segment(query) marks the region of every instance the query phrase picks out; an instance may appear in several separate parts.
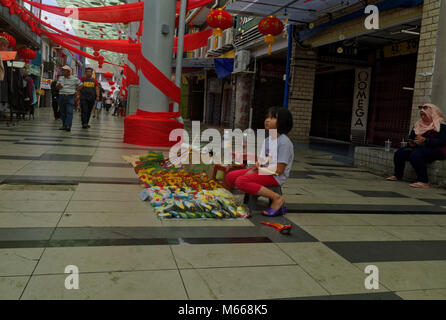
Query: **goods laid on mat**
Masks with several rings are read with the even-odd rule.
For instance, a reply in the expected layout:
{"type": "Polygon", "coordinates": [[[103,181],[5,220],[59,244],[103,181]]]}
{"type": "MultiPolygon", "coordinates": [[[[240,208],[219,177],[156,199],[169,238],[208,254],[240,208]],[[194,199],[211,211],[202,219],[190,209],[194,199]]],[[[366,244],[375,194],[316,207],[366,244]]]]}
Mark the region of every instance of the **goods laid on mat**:
{"type": "Polygon", "coordinates": [[[213,190],[217,189],[222,188],[221,184],[209,178],[207,174],[203,172],[199,173],[189,173],[184,170],[174,171],[159,171],[155,169],[145,169],[138,172],[139,178],[145,187],[150,187],[154,186],[163,187],[175,186],[176,187],[184,187],[200,191],[203,190],[213,190]]]}
{"type": "Polygon", "coordinates": [[[150,201],[158,217],[162,219],[170,219],[174,218],[181,219],[225,219],[248,218],[248,213],[244,206],[238,206],[232,194],[227,189],[205,190],[198,191],[187,187],[179,188],[175,186],[163,187],[154,186],[143,190],[140,195],[141,200],[146,201],[150,201]]]}

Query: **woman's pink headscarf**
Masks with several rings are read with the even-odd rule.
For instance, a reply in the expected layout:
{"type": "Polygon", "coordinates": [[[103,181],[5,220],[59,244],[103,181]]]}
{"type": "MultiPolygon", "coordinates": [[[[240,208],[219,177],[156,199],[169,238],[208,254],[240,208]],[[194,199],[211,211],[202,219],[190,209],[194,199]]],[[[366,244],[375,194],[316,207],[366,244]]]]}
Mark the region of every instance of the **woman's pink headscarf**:
{"type": "Polygon", "coordinates": [[[420,136],[427,132],[431,130],[435,130],[436,132],[440,132],[440,125],[445,122],[443,113],[436,105],[432,104],[425,104],[420,112],[424,112],[428,119],[427,123],[421,119],[417,121],[414,127],[415,135],[420,136]]]}

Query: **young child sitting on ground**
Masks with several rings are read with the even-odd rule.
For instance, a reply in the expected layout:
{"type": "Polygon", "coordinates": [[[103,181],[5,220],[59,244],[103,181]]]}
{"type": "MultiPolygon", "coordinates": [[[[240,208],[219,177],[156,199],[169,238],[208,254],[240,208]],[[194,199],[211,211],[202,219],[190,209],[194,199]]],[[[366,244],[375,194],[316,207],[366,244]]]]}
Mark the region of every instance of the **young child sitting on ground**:
{"type": "Polygon", "coordinates": [[[273,142],[274,135],[270,134],[263,144],[261,155],[254,168],[233,171],[227,174],[226,179],[227,184],[232,188],[235,186],[241,191],[253,195],[263,196],[272,200],[271,207],[264,211],[263,215],[272,217],[284,214],[286,210],[283,206],[286,198],[266,188],[270,186],[279,186],[284,184],[289,176],[294,158],[294,148],[292,143],[286,134],[290,132],[293,126],[292,116],[288,109],[281,108],[270,108],[265,121],[265,129],[270,130],[277,129],[277,139],[273,142]],[[275,141],[276,150],[271,149],[267,146],[272,145],[275,141]],[[276,159],[276,163],[271,162],[271,158],[276,159]],[[276,169],[273,171],[269,168],[276,169]]]}

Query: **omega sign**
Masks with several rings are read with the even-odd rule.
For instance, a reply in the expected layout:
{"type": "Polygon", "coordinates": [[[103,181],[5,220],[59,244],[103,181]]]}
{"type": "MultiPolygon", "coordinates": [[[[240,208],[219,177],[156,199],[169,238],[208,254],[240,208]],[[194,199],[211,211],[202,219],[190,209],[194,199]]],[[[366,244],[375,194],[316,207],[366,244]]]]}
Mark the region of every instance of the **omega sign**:
{"type": "Polygon", "coordinates": [[[370,90],[371,76],[371,68],[356,68],[355,77],[355,84],[353,104],[352,125],[351,129],[356,131],[357,130],[366,130],[367,126],[367,117],[368,111],[370,90]]]}

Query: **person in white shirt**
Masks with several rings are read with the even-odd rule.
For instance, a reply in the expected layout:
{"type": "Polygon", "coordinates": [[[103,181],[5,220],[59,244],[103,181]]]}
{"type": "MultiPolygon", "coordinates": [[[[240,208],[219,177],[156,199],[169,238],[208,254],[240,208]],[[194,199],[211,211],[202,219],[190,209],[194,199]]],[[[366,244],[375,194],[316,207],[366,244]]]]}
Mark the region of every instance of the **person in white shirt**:
{"type": "Polygon", "coordinates": [[[56,87],[59,91],[59,98],[60,114],[62,122],[62,127],[58,129],[60,130],[72,131],[71,130],[73,115],[75,94],[77,90],[83,83],[76,77],[71,74],[71,68],[67,65],[62,68],[62,74],[63,76],[59,78],[56,87]]]}

